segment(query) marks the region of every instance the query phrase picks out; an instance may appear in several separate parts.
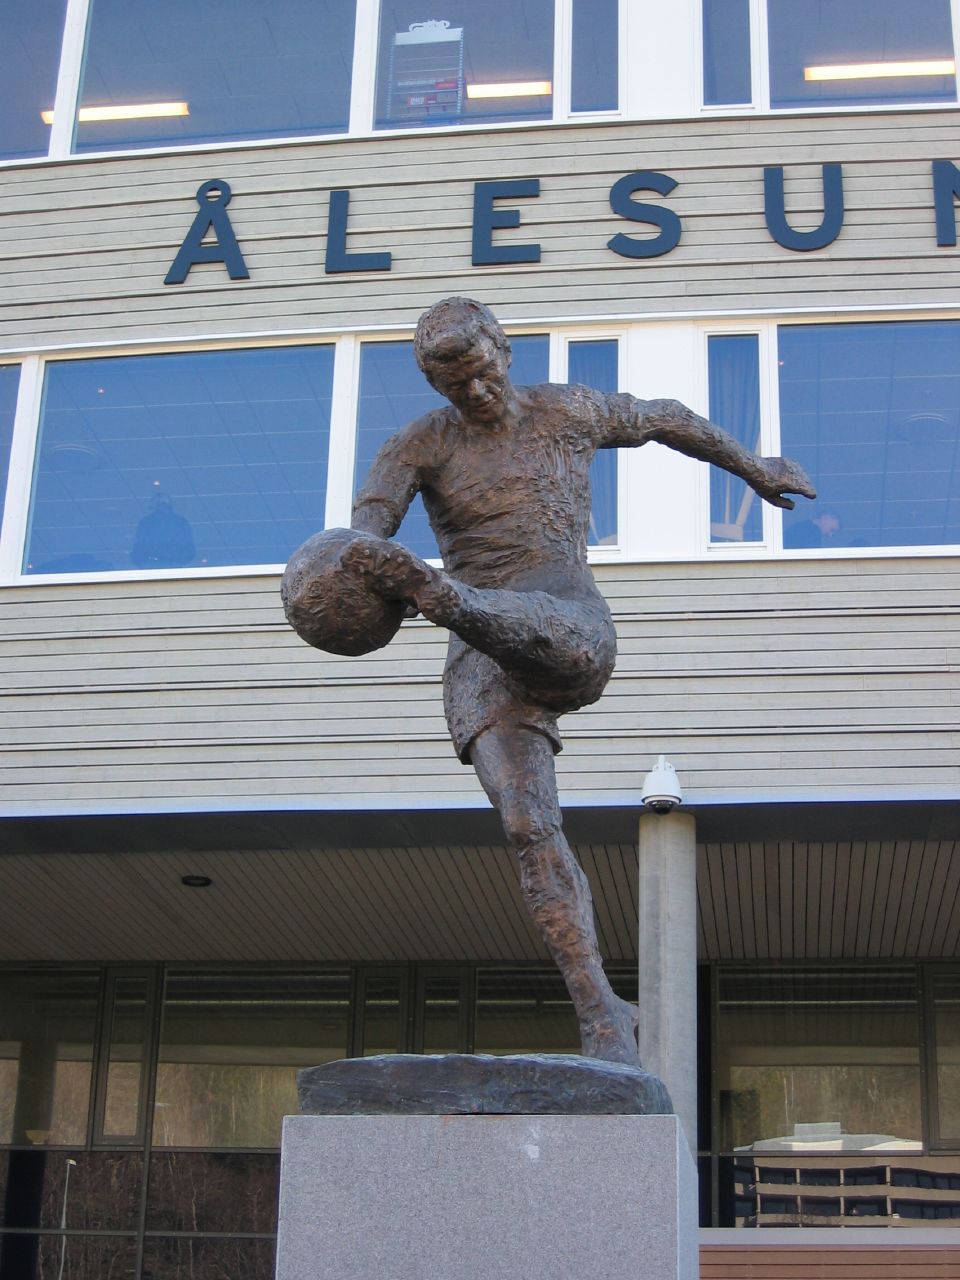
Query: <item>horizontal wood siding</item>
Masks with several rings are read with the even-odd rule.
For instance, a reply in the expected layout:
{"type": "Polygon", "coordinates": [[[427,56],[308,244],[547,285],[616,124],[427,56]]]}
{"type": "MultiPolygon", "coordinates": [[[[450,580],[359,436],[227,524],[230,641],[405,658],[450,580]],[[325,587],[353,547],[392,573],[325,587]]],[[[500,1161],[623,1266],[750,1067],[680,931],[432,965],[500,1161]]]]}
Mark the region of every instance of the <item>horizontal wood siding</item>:
{"type": "MultiPolygon", "coordinates": [[[[300,642],[283,621],[275,576],[162,582],[30,585],[2,591],[4,625],[0,642],[0,803],[13,807],[115,805],[290,803],[310,806],[483,804],[473,773],[456,762],[447,738],[439,693],[446,634],[421,621],[408,623],[388,648],[357,660],[320,654],[300,642]]],[[[920,798],[960,794],[957,668],[960,561],[921,559],[603,566],[596,573],[616,613],[620,650],[617,670],[601,702],[563,719],[566,749],[558,761],[564,797],[571,803],[603,803],[636,794],[639,781],[661,751],[677,765],[689,799],[920,798]]]]}
{"type": "Polygon", "coordinates": [[[937,111],[617,123],[346,141],[25,165],[0,172],[0,353],[54,345],[365,326],[409,325],[426,305],[445,293],[479,293],[507,319],[697,313],[848,306],[956,306],[960,252],[935,245],[931,160],[960,160],[959,111],[937,111]],[[639,169],[664,170],[679,183],[666,202],[683,220],[683,237],[674,252],[640,261],[617,256],[606,247],[613,234],[649,235],[653,230],[613,215],[608,190],[618,177],[639,169]],[[250,280],[233,283],[220,263],[194,267],[183,286],[164,286],[163,279],[197,211],[196,188],[210,177],[229,181],[233,191],[230,215],[250,271],[250,280]],[[515,201],[523,226],[496,236],[504,243],[540,243],[543,257],[538,264],[471,267],[472,186],[478,180],[540,177],[540,198],[515,201]],[[788,218],[799,230],[819,225],[822,211],[820,164],[843,163],[847,215],[840,238],[820,252],[791,252],[772,242],[763,218],[762,167],[785,165],[788,218]],[[349,250],[393,252],[391,272],[324,275],[328,192],[337,187],[351,190],[349,250]]]}
{"type": "Polygon", "coordinates": [[[955,1280],[960,1273],[960,1248],[940,1247],[798,1246],[746,1247],[709,1245],[700,1248],[700,1280],[955,1280]]]}

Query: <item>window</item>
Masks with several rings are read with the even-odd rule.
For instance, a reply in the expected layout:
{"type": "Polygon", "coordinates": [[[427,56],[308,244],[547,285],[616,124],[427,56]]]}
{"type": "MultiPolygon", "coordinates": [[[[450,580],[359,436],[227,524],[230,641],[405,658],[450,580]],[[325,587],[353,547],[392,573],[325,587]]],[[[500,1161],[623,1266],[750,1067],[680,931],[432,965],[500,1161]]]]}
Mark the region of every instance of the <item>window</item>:
{"type": "Polygon", "coordinates": [[[420,125],[469,123],[529,119],[550,119],[553,113],[554,0],[490,0],[481,6],[466,0],[448,0],[440,20],[419,0],[382,0],[377,93],[377,126],[391,128],[420,125]]]}
{"type": "MultiPolygon", "coordinates": [[[[709,384],[709,417],[752,452],[760,452],[759,339],[756,334],[712,335],[708,340],[709,384]]],[[[710,467],[710,523],[712,543],[760,542],[763,535],[762,501],[743,480],[717,467],[710,467]]]]}
{"type": "Polygon", "coordinates": [[[53,362],[47,367],[24,573],[28,574],[283,563],[302,541],[323,527],[334,347],[326,345],[53,362]]]}
{"type": "Polygon", "coordinates": [[[288,970],[269,972],[173,972],[167,976],[157,1077],[153,1140],[156,1147],[273,1147],[279,1145],[282,1116],[297,1112],[296,1070],[347,1056],[350,1030],[350,974],[345,971],[288,970]]]}
{"type": "Polygon", "coordinates": [[[208,0],[200,6],[189,0],[93,0],[82,82],[76,140],[77,151],[345,131],[348,126],[356,0],[276,0],[268,5],[259,0],[208,0]]]}
{"type": "MultiPolygon", "coordinates": [[[[597,452],[591,467],[592,508],[588,540],[590,546],[615,544],[617,540],[617,501],[618,451],[605,449],[597,452]]],[[[573,340],[567,346],[567,381],[572,384],[582,384],[604,392],[612,393],[618,391],[618,342],[614,339],[600,340],[573,340]]]]}
{"type": "Polygon", "coordinates": [[[871,970],[867,968],[799,969],[722,969],[720,975],[717,1055],[722,1150],[787,1151],[812,1156],[824,1142],[839,1142],[841,1151],[878,1146],[883,1138],[900,1143],[900,1149],[921,1151],[919,1012],[915,973],[911,968],[871,970]]]}
{"type": "MultiPolygon", "coordinates": [[[[960,1142],[960,972],[943,972],[935,975],[932,984],[932,995],[935,1050],[935,1081],[937,1096],[935,1142],[956,1147],[960,1142]]],[[[960,1191],[960,1174],[957,1174],[955,1190],[960,1191]]]]}
{"type": "Polygon", "coordinates": [[[5,5],[3,11],[3,36],[0,42],[0,158],[35,157],[47,154],[50,125],[43,120],[42,113],[51,111],[54,104],[66,4],[66,0],[30,0],[30,3],[5,5]]]}
{"type": "MultiPolygon", "coordinates": [[[[957,101],[950,0],[821,0],[816,6],[792,0],[754,0],[754,22],[766,26],[770,108],[836,107],[957,101]]],[[[750,0],[703,0],[704,104],[709,106],[749,103],[753,97],[751,67],[750,0]]]]}
{"type": "Polygon", "coordinates": [[[19,384],[19,365],[0,365],[0,525],[2,522],[10,453],[19,384]]]}
{"type": "Polygon", "coordinates": [[[617,108],[619,100],[618,49],[618,0],[573,0],[572,25],[571,109],[573,113],[612,111],[617,108]]]}
{"type": "Polygon", "coordinates": [[[960,321],[861,323],[779,327],[780,452],[796,459],[807,469],[819,494],[816,504],[802,503],[782,517],[784,548],[950,545],[960,543],[960,321]]]}

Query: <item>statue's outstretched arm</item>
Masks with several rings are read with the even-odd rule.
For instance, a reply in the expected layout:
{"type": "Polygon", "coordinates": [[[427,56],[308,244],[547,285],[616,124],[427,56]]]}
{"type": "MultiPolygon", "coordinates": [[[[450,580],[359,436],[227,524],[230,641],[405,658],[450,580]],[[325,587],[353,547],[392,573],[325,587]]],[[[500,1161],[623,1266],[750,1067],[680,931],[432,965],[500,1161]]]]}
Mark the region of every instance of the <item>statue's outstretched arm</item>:
{"type": "Polygon", "coordinates": [[[688,456],[711,463],[740,477],[773,506],[792,509],[795,503],[787,494],[793,493],[814,499],[816,492],[804,469],[790,458],[760,456],[747,449],[724,430],[677,401],[665,399],[646,401],[620,396],[621,417],[618,426],[605,441],[604,445],[639,445],[655,440],[688,456]],[[629,402],[630,415],[622,415],[623,402],[629,402]]]}

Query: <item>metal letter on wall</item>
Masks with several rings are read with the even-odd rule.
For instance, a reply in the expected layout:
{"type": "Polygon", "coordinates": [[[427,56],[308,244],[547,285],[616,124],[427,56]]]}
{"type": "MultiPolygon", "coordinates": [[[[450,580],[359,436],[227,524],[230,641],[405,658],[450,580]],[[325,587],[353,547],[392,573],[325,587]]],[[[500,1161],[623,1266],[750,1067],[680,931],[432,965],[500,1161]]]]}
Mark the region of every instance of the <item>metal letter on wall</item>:
{"type": "Polygon", "coordinates": [[[825,247],[834,241],[842,229],[844,218],[844,202],[842,176],[842,166],[836,162],[822,165],[824,216],[818,228],[802,232],[796,231],[788,224],[785,211],[784,166],[764,167],[764,210],[767,227],[774,240],[785,248],[797,251],[810,251],[825,247]]]}
{"type": "Polygon", "coordinates": [[[225,265],[231,279],[248,279],[249,275],[226,208],[232,197],[230,186],[222,180],[208,180],[199,187],[196,194],[199,210],[164,280],[164,284],[179,284],[184,282],[190,269],[198,263],[221,262],[225,265]],[[201,242],[212,227],[217,241],[205,245],[201,242]]]}
{"type": "Polygon", "coordinates": [[[960,197],[960,170],[954,163],[944,160],[934,160],[932,164],[937,242],[938,246],[955,246],[957,242],[956,224],[954,200],[960,197]]]}
{"type": "Polygon", "coordinates": [[[651,223],[661,229],[661,234],[653,238],[637,239],[618,232],[608,243],[608,247],[620,256],[639,259],[660,256],[669,252],[679,243],[682,232],[682,224],[676,212],[662,206],[632,200],[636,191],[649,190],[666,196],[678,185],[677,180],[668,175],[654,171],[639,171],[624,176],[615,182],[610,191],[609,200],[612,211],[631,221],[651,223]]]}
{"type": "Polygon", "coordinates": [[[486,265],[540,262],[541,246],[533,243],[506,245],[493,245],[492,234],[494,229],[514,228],[520,225],[520,211],[516,209],[494,209],[494,200],[509,197],[537,197],[540,193],[539,178],[474,183],[474,200],[472,247],[472,265],[486,265]]]}
{"type": "Polygon", "coordinates": [[[346,240],[350,195],[349,190],[331,190],[329,198],[327,244],[324,269],[326,274],[332,274],[356,271],[390,271],[392,264],[392,255],[388,252],[347,252],[346,240]]]}

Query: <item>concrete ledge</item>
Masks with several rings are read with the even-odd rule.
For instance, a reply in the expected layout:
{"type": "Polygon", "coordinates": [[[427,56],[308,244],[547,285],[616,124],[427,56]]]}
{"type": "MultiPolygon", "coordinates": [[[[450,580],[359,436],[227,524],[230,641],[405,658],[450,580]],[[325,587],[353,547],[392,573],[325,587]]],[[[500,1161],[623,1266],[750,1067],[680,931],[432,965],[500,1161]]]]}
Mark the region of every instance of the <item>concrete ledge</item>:
{"type": "Polygon", "coordinates": [[[696,1280],[698,1275],[697,1188],[694,1165],[676,1115],[644,1116],[287,1116],[283,1131],[277,1280],[574,1280],[696,1280]]]}

